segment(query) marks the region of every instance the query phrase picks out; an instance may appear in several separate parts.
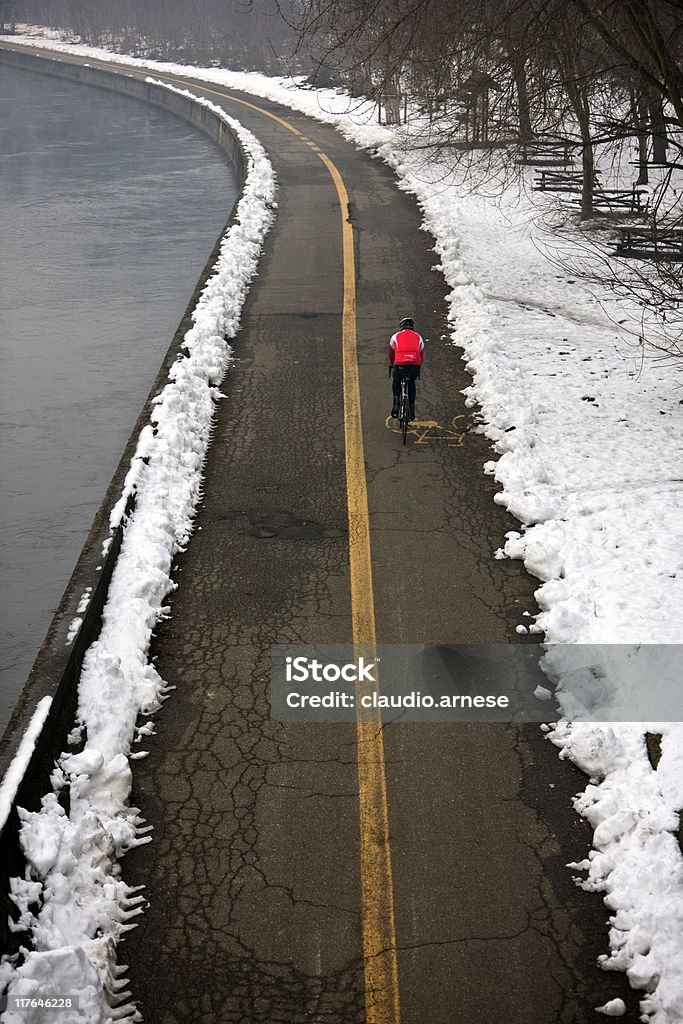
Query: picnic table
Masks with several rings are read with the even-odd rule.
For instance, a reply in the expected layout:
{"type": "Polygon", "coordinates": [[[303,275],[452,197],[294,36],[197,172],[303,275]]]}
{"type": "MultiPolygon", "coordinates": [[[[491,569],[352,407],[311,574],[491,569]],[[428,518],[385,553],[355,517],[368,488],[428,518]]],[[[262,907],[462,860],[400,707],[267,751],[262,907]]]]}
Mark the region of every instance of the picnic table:
{"type": "Polygon", "coordinates": [[[573,162],[573,152],[576,145],[565,140],[537,140],[539,141],[525,143],[522,147],[521,156],[517,158],[517,163],[537,166],[566,166],[573,162]]]}
{"type": "Polygon", "coordinates": [[[618,228],[621,236],[617,243],[615,254],[627,258],[636,258],[650,260],[664,260],[674,262],[683,262],[683,228],[630,227],[626,226],[618,228]]]}
{"type": "MultiPolygon", "coordinates": [[[[600,182],[600,172],[596,171],[594,177],[593,204],[596,209],[624,209],[631,213],[642,213],[646,204],[647,190],[634,185],[629,188],[604,188],[600,182]]],[[[541,170],[534,180],[533,190],[561,192],[575,196],[578,202],[582,194],[583,176],[580,171],[558,170],[541,170]]]]}

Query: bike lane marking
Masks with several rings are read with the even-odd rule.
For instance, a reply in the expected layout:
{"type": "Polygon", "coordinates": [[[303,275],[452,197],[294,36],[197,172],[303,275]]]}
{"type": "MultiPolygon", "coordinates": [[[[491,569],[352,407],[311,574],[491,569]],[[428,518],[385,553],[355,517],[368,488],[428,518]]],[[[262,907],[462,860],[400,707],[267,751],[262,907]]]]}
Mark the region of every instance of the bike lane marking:
{"type": "MultiPolygon", "coordinates": [[[[409,422],[408,434],[415,437],[414,444],[425,446],[433,442],[446,442],[446,447],[462,447],[471,429],[467,426],[462,426],[458,421],[466,422],[466,416],[458,415],[451,420],[450,425],[445,426],[434,420],[414,420],[409,422]]],[[[395,417],[387,416],[385,420],[385,428],[400,435],[401,430],[395,417]]]]}
{"type": "MultiPolygon", "coordinates": [[[[359,790],[361,903],[363,931],[366,1024],[400,1024],[400,1001],[384,748],[381,715],[378,710],[360,713],[357,700],[357,759],[359,790]]],[[[374,658],[376,638],[369,517],[360,396],[360,384],[357,354],[355,253],[352,226],[348,217],[349,201],[343,178],[333,161],[314,143],[286,120],[253,103],[190,81],[163,75],[160,79],[190,87],[243,105],[274,120],[311,148],[325,165],[336,189],[341,215],[343,271],[342,352],[350,580],[353,636],[354,645],[374,658]]]]}

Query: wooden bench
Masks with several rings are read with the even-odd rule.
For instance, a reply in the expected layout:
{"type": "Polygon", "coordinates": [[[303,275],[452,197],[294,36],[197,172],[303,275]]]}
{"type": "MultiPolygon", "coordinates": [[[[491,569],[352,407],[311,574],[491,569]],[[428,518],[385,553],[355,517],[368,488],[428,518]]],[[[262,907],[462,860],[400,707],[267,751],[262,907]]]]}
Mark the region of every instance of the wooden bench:
{"type": "MultiPolygon", "coordinates": [[[[599,173],[595,171],[595,185],[593,193],[593,207],[598,210],[622,209],[635,214],[643,212],[647,203],[648,191],[635,186],[628,189],[612,189],[601,187],[599,173]]],[[[583,177],[580,171],[558,171],[542,170],[535,179],[533,187],[537,191],[569,193],[577,202],[581,200],[583,177]]]]}
{"type": "Polygon", "coordinates": [[[648,192],[635,186],[629,189],[605,189],[598,187],[594,193],[593,202],[595,207],[605,209],[625,209],[631,213],[643,213],[647,205],[648,192]]]}
{"type": "MultiPolygon", "coordinates": [[[[541,170],[534,180],[533,190],[546,191],[581,192],[583,180],[583,174],[579,171],[557,170],[541,170]]],[[[598,175],[596,172],[596,180],[598,175]]]]}
{"type": "Polygon", "coordinates": [[[635,228],[621,227],[619,230],[621,237],[616,246],[615,255],[627,258],[637,258],[647,260],[658,260],[674,262],[683,262],[683,228],[668,228],[659,229],[644,227],[635,228]]]}
{"type": "Polygon", "coordinates": [[[576,145],[563,140],[553,140],[526,143],[522,146],[521,154],[517,159],[517,163],[538,166],[560,166],[564,167],[573,162],[573,152],[576,145]]]}

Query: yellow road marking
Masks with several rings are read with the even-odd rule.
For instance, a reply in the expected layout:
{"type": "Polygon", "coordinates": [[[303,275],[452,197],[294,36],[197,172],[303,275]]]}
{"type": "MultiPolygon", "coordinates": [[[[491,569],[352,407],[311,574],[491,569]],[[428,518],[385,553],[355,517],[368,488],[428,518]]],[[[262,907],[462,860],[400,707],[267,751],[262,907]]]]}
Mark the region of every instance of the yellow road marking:
{"type": "Polygon", "coordinates": [[[198,89],[200,91],[236,102],[272,119],[299,138],[305,141],[305,136],[288,121],[259,106],[225,92],[214,90],[205,85],[173,76],[160,74],[155,76],[160,80],[182,85],[186,88],[189,87],[198,89]]]}
{"type": "MultiPolygon", "coordinates": [[[[358,712],[357,733],[361,851],[361,882],[366,1000],[366,1024],[400,1024],[400,1012],[393,887],[382,724],[380,713],[358,712]]],[[[373,659],[376,640],[369,521],[357,354],[355,264],[353,232],[347,217],[348,197],[341,175],[327,155],[321,152],[320,158],[328,169],[337,190],[342,216],[344,283],[342,335],[345,439],[352,618],[354,644],[373,659]]]]}
{"type": "MultiPolygon", "coordinates": [[[[424,421],[414,420],[409,423],[408,433],[415,436],[415,445],[425,445],[432,441],[445,441],[447,447],[462,447],[469,432],[469,427],[458,423],[467,419],[464,415],[458,415],[451,420],[451,427],[443,426],[436,421],[424,421]]],[[[400,433],[401,429],[396,419],[388,415],[385,420],[385,426],[393,432],[400,433]]]]}

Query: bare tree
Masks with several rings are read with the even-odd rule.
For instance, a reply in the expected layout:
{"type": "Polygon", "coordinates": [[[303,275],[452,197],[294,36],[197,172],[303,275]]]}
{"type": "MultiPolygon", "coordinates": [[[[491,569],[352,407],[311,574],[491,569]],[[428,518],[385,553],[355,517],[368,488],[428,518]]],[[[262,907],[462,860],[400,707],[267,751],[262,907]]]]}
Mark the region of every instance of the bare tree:
{"type": "MultiPolygon", "coordinates": [[[[574,145],[580,153],[580,218],[590,234],[607,201],[596,162],[607,147],[630,146],[636,150],[634,186],[654,182],[657,194],[644,219],[656,239],[683,228],[683,212],[676,203],[670,177],[661,181],[660,166],[683,166],[683,0],[173,0],[16,0],[18,19],[45,23],[79,35],[86,41],[167,59],[273,71],[288,67],[309,72],[319,84],[342,83],[354,94],[374,98],[380,120],[400,125],[409,110],[427,115],[419,121],[429,145],[440,144],[454,162],[467,163],[473,150],[489,150],[489,167],[500,180],[521,172],[518,158],[530,148],[574,145]]],[[[653,307],[669,310],[671,324],[678,289],[683,288],[683,264],[664,257],[658,247],[656,265],[622,275],[641,301],[649,286],[653,307]]],[[[573,189],[577,171],[565,171],[566,188],[573,189]]]]}
{"type": "MultiPolygon", "coordinates": [[[[107,46],[134,54],[201,64],[219,63],[240,68],[253,68],[268,71],[282,71],[284,62],[295,46],[295,37],[275,0],[174,0],[173,4],[164,0],[59,0],[17,0],[17,17],[19,21],[46,25],[79,37],[86,43],[107,46]]],[[[284,14],[293,9],[295,0],[280,0],[284,14]]]]}

